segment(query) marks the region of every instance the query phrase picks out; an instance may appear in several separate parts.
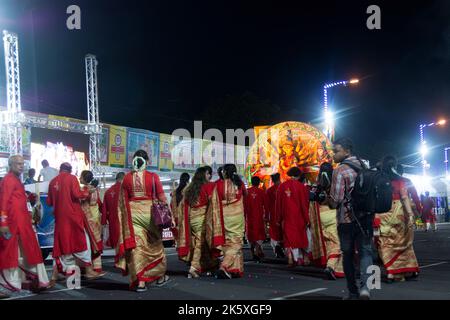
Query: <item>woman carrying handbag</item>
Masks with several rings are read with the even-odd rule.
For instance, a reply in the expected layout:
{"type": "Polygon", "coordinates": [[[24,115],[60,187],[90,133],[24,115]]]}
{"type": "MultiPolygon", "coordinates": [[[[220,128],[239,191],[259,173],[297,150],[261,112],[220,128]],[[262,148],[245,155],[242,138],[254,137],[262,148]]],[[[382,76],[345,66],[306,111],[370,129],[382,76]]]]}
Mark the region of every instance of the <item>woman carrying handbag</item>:
{"type": "Polygon", "coordinates": [[[139,150],[133,155],[133,170],[124,176],[119,199],[119,218],[120,230],[116,260],[116,266],[122,270],[123,275],[130,275],[130,288],[142,293],[147,290],[146,283],[151,282],[159,286],[163,285],[170,279],[166,274],[166,259],[161,234],[161,227],[155,219],[155,213],[159,220],[166,219],[170,213],[160,180],[157,174],[145,170],[149,159],[147,152],[139,150]]]}

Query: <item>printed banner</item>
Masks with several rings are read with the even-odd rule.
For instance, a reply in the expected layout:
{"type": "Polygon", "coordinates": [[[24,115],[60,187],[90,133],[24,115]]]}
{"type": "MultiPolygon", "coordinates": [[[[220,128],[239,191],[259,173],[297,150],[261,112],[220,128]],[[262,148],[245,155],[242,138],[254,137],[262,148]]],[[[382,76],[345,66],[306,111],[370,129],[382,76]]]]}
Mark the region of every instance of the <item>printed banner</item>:
{"type": "Polygon", "coordinates": [[[102,133],[99,137],[100,163],[103,165],[107,165],[109,162],[109,139],[110,141],[109,133],[110,129],[109,125],[107,125],[103,124],[102,129],[102,133]]]}
{"type": "Polygon", "coordinates": [[[160,136],[160,143],[159,164],[159,170],[162,171],[170,171],[173,169],[172,154],[173,148],[172,139],[171,135],[161,133],[160,136]]]}
{"type": "Polygon", "coordinates": [[[225,144],[224,146],[225,151],[224,156],[224,164],[231,163],[237,164],[235,161],[236,156],[235,155],[235,146],[232,144],[225,144]]]}
{"type": "Polygon", "coordinates": [[[210,165],[212,162],[212,157],[211,153],[212,149],[212,141],[208,140],[202,140],[202,165],[210,165]]]}
{"type": "Polygon", "coordinates": [[[174,170],[187,171],[194,171],[196,168],[194,161],[194,157],[192,155],[193,148],[193,144],[192,139],[180,136],[172,136],[173,146],[172,157],[174,170]]]}
{"type": "Polygon", "coordinates": [[[159,147],[159,134],[149,131],[129,128],[127,133],[127,167],[131,169],[132,163],[132,158],[134,154],[137,150],[141,149],[147,152],[149,157],[148,168],[158,169],[159,147]]]}
{"type": "Polygon", "coordinates": [[[125,165],[126,155],[127,129],[124,127],[110,125],[110,132],[109,137],[110,141],[109,146],[109,165],[112,167],[118,167],[123,168],[125,165]]]}
{"type": "Polygon", "coordinates": [[[238,174],[244,176],[245,170],[245,165],[248,152],[248,147],[239,145],[236,145],[235,148],[235,163],[237,167],[238,174]]]}

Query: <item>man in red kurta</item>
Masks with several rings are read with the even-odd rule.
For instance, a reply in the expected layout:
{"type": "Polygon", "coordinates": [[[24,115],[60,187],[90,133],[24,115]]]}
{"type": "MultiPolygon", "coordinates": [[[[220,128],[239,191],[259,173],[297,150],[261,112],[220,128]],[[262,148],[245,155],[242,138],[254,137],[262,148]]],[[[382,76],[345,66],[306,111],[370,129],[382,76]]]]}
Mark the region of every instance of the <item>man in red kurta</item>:
{"type": "Polygon", "coordinates": [[[116,183],[112,186],[105,192],[103,204],[102,217],[102,225],[106,225],[108,222],[109,239],[108,237],[107,245],[115,249],[119,238],[120,226],[119,227],[118,209],[118,204],[121,184],[125,175],[123,172],[119,172],[116,176],[116,183]]]}
{"type": "Polygon", "coordinates": [[[251,250],[254,260],[259,261],[264,258],[264,254],[262,248],[263,241],[266,239],[265,224],[266,220],[264,204],[265,200],[265,194],[263,190],[259,188],[261,182],[259,177],[255,176],[251,179],[252,186],[247,190],[247,194],[244,199],[244,210],[246,221],[246,236],[251,245],[251,250]]]}
{"type": "Polygon", "coordinates": [[[276,194],[281,182],[280,181],[280,173],[276,173],[270,176],[274,185],[267,189],[265,197],[265,207],[268,212],[269,220],[269,233],[271,240],[271,245],[274,250],[275,254],[277,258],[284,258],[285,256],[283,251],[281,242],[282,238],[282,232],[280,227],[277,223],[276,217],[275,212],[276,214],[276,194]]]}
{"type": "Polygon", "coordinates": [[[60,168],[60,174],[50,182],[48,192],[47,204],[54,208],[55,223],[54,238],[54,245],[52,254],[54,261],[54,270],[51,281],[50,287],[54,286],[57,279],[58,272],[66,274],[70,269],[74,270],[76,263],[80,263],[86,267],[86,279],[95,279],[105,274],[95,272],[92,267],[93,243],[90,239],[88,225],[81,207],[80,200],[89,198],[89,190],[85,188],[81,190],[77,178],[70,173],[72,169],[70,163],[63,163],[60,168]]]}
{"type": "Polygon", "coordinates": [[[282,229],[284,246],[288,252],[289,266],[293,266],[303,263],[303,255],[302,250],[306,251],[308,247],[307,228],[309,224],[309,194],[305,185],[300,182],[301,171],[296,166],[288,170],[288,175],[291,179],[282,183],[277,190],[276,203],[276,218],[282,229]]]}
{"type": "Polygon", "coordinates": [[[40,248],[34,231],[32,225],[32,218],[27,205],[27,198],[24,187],[21,182],[20,177],[24,169],[24,160],[22,156],[11,156],[8,163],[10,170],[8,174],[2,180],[0,184],[0,285],[11,291],[20,291],[22,288],[22,271],[27,279],[31,281],[31,290],[38,290],[44,288],[48,285],[48,279],[43,262],[40,248]]]}
{"type": "Polygon", "coordinates": [[[422,205],[423,211],[422,209],[422,214],[424,222],[426,222],[426,227],[425,231],[429,231],[430,230],[430,226],[432,226],[434,232],[435,231],[437,230],[436,223],[436,216],[433,210],[435,206],[435,204],[433,200],[430,196],[430,194],[427,190],[425,193],[424,201],[423,199],[422,205]]]}

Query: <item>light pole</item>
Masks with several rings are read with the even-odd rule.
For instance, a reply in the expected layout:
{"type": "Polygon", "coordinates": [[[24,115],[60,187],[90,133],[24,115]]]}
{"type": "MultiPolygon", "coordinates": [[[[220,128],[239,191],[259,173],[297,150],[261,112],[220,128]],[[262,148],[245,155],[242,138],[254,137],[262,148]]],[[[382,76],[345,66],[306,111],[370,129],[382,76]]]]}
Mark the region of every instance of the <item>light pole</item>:
{"type": "Polygon", "coordinates": [[[426,160],[426,156],[428,152],[428,150],[424,136],[424,129],[428,127],[431,127],[437,125],[442,126],[446,124],[446,120],[442,119],[437,122],[433,122],[428,124],[420,124],[419,126],[420,142],[421,148],[420,146],[420,151],[422,158],[422,162],[423,176],[426,176],[426,171],[429,166],[429,165],[426,160]]]}
{"type": "Polygon", "coordinates": [[[448,179],[450,179],[449,171],[448,166],[448,161],[449,163],[448,156],[448,152],[450,149],[450,147],[446,147],[444,150],[444,151],[445,162],[444,160],[445,165],[446,177],[448,179]]]}
{"type": "Polygon", "coordinates": [[[325,125],[324,132],[326,135],[328,139],[332,140],[333,137],[334,139],[334,118],[333,114],[328,108],[328,89],[330,89],[337,86],[346,86],[350,84],[355,84],[359,83],[359,79],[351,79],[351,80],[336,82],[325,84],[323,88],[323,101],[325,125]]]}

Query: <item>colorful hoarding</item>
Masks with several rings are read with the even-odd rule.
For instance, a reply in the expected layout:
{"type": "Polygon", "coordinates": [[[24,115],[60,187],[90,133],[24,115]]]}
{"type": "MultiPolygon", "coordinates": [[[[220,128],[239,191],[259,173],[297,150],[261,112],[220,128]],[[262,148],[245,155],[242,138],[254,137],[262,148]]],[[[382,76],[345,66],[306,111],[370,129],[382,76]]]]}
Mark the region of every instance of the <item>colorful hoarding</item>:
{"type": "Polygon", "coordinates": [[[102,165],[105,165],[109,163],[109,147],[110,135],[109,133],[110,129],[109,125],[107,125],[103,124],[102,130],[102,134],[99,137],[100,161],[102,165]]]}
{"type": "Polygon", "coordinates": [[[123,127],[115,126],[111,125],[109,129],[110,129],[109,140],[110,138],[109,147],[109,166],[122,168],[125,167],[126,159],[127,128],[123,127]]]}
{"type": "Polygon", "coordinates": [[[127,132],[127,167],[131,169],[132,163],[132,159],[134,154],[137,150],[141,149],[147,152],[149,157],[148,168],[158,169],[159,149],[159,134],[149,131],[129,128],[127,132]]]}
{"type": "Polygon", "coordinates": [[[172,154],[173,147],[171,135],[165,134],[160,134],[160,143],[159,164],[159,170],[162,171],[170,171],[173,169],[172,154]]]}
{"type": "Polygon", "coordinates": [[[174,170],[185,171],[194,171],[196,168],[193,155],[193,143],[191,138],[180,136],[172,136],[173,146],[172,158],[173,160],[173,166],[174,170]]]}
{"type": "Polygon", "coordinates": [[[151,131],[128,128],[127,135],[127,167],[131,169],[133,158],[133,156],[136,151],[141,149],[147,152],[149,159],[148,164],[148,168],[154,169],[158,169],[159,147],[159,134],[151,131]]]}

